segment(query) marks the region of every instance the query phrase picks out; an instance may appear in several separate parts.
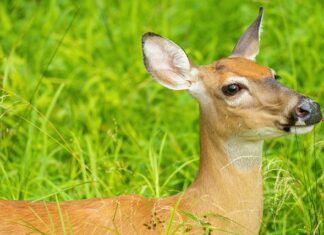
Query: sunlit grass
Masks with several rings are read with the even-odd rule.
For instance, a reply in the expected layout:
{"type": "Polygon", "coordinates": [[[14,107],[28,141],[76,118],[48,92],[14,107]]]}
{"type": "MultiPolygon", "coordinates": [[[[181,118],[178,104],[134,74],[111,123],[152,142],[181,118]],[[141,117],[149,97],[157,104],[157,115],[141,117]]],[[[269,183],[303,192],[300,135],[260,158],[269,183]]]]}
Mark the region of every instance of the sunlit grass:
{"type": "MultiPolygon", "coordinates": [[[[199,152],[198,137],[198,106],[188,93],[170,91],[156,84],[144,69],[141,52],[141,36],[143,32],[153,31],[174,40],[185,49],[194,63],[205,64],[229,54],[239,36],[256,15],[261,4],[265,7],[265,13],[261,49],[258,61],[273,68],[281,75],[283,83],[317,100],[324,108],[324,57],[323,53],[324,33],[324,7],[321,1],[288,0],[258,1],[201,1],[187,0],[139,1],[22,1],[0,1],[0,67],[1,71],[0,122],[1,139],[0,150],[0,198],[37,200],[42,199],[55,201],[136,193],[148,196],[164,196],[176,193],[187,187],[193,179],[197,169],[199,152]]],[[[266,142],[263,159],[265,202],[262,234],[319,234],[323,229],[323,173],[324,139],[323,124],[319,124],[313,133],[303,136],[293,136],[266,142]]]]}

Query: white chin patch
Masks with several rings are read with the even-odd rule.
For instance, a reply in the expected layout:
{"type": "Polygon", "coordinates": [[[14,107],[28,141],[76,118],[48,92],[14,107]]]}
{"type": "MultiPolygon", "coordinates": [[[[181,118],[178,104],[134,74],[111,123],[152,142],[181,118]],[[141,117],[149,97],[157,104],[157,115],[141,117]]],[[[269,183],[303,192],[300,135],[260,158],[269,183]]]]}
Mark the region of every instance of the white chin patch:
{"type": "Polygon", "coordinates": [[[293,134],[302,134],[310,132],[312,130],[314,126],[313,125],[311,126],[295,126],[291,127],[290,133],[291,132],[293,134]]]}

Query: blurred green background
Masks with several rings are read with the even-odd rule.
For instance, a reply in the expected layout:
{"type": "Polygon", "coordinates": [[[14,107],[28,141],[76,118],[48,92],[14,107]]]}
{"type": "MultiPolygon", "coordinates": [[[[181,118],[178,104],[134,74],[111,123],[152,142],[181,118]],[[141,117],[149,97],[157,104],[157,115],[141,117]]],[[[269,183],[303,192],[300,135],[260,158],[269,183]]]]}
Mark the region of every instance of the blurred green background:
{"type": "MultiPolygon", "coordinates": [[[[239,36],[257,15],[259,6],[264,5],[265,11],[261,48],[257,61],[275,69],[282,78],[281,82],[317,100],[324,108],[324,3],[320,0],[294,0],[251,1],[235,0],[211,1],[184,0],[78,1],[4,1],[0,2],[0,77],[1,81],[0,120],[0,199],[51,200],[66,200],[134,193],[150,196],[165,196],[184,190],[193,179],[197,170],[199,153],[198,137],[198,106],[188,93],[167,90],[152,80],[143,65],[141,51],[141,34],[149,30],[165,36],[176,42],[184,48],[194,63],[207,64],[218,58],[229,55],[239,36]]],[[[323,212],[324,124],[319,124],[313,132],[304,136],[292,136],[266,142],[263,159],[265,204],[261,234],[320,234],[323,229],[323,212]]]]}

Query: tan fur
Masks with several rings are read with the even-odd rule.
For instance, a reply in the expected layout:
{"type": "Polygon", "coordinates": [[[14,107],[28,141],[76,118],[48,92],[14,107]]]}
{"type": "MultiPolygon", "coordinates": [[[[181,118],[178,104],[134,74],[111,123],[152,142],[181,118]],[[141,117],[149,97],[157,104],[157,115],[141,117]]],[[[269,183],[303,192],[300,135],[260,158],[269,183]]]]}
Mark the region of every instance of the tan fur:
{"type": "Polygon", "coordinates": [[[226,58],[209,65],[198,67],[199,77],[206,88],[207,92],[213,103],[207,108],[201,106],[200,136],[201,158],[199,171],[193,184],[184,192],[171,197],[155,199],[149,199],[133,195],[110,198],[101,198],[57,203],[53,202],[42,202],[0,201],[0,234],[35,234],[39,233],[54,234],[62,234],[66,233],[83,234],[161,234],[167,231],[172,232],[191,234],[202,234],[206,232],[213,234],[229,234],[226,232],[233,232],[241,234],[258,234],[261,222],[263,205],[261,165],[257,165],[243,171],[236,168],[230,161],[224,149],[224,144],[230,136],[237,135],[240,131],[267,125],[273,125],[274,120],[285,119],[287,102],[283,99],[293,98],[294,93],[274,88],[265,81],[271,74],[270,69],[243,58],[226,58]],[[251,92],[255,92],[255,89],[264,89],[261,96],[242,107],[232,109],[226,105],[220,92],[220,88],[228,77],[233,75],[244,76],[249,79],[251,92]],[[265,108],[276,106],[273,110],[265,108]],[[277,95],[273,96],[274,91],[277,95]]]}
{"type": "Polygon", "coordinates": [[[185,231],[189,234],[201,234],[209,228],[216,234],[224,234],[220,231],[239,232],[243,234],[256,234],[259,229],[262,212],[262,185],[260,168],[252,169],[247,172],[239,172],[232,166],[224,170],[220,168],[228,162],[223,153],[215,144],[205,127],[202,127],[201,165],[197,179],[186,192],[172,197],[160,199],[148,199],[136,196],[125,196],[103,199],[95,199],[57,203],[8,201],[0,201],[0,234],[21,234],[30,233],[63,234],[72,231],[73,234],[161,234],[166,231],[169,223],[171,224],[170,231],[185,231]],[[183,211],[196,216],[196,220],[187,216],[183,211]],[[175,211],[174,219],[170,218],[174,211],[175,211]]]}
{"type": "Polygon", "coordinates": [[[0,201],[0,234],[20,234],[31,233],[62,234],[71,232],[75,234],[161,234],[166,231],[169,223],[171,224],[170,231],[186,231],[186,234],[202,234],[210,228],[216,234],[224,234],[220,231],[237,232],[244,234],[256,234],[259,229],[262,212],[262,186],[260,167],[244,172],[239,172],[232,166],[223,170],[220,168],[229,162],[221,148],[221,140],[217,140],[210,136],[209,127],[203,125],[201,129],[202,140],[201,145],[201,166],[196,180],[185,193],[162,199],[148,199],[137,196],[122,196],[114,198],[107,198],[65,202],[59,203],[8,201],[0,201]],[[192,214],[196,219],[189,218],[186,213],[192,214]],[[174,219],[170,218],[174,211],[175,211],[174,219]]]}
{"type": "Polygon", "coordinates": [[[36,202],[0,200],[0,234],[144,234],[259,234],[263,209],[262,177],[261,170],[261,156],[263,139],[276,137],[286,133],[282,130],[290,121],[290,115],[297,105],[301,95],[275,81],[273,72],[270,68],[258,64],[253,61],[259,50],[260,40],[260,28],[264,8],[260,8],[259,15],[240,38],[230,57],[221,59],[209,65],[197,66],[191,63],[182,49],[171,41],[153,33],[145,33],[142,39],[144,62],[147,69],[156,80],[165,87],[175,90],[188,90],[200,103],[200,164],[196,179],[185,191],[173,196],[164,198],[146,198],[134,195],[63,202],[36,202]],[[234,89],[236,94],[224,92],[233,81],[238,89],[234,89]],[[257,158],[251,161],[250,157],[257,158]]]}

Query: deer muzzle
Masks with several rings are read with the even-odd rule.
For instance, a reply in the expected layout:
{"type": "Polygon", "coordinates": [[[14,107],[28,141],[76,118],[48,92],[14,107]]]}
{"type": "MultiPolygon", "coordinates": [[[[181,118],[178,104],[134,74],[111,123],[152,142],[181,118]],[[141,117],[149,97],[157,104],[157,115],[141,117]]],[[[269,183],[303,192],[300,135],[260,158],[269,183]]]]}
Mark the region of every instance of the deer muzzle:
{"type": "Polygon", "coordinates": [[[309,98],[304,96],[302,96],[299,102],[295,108],[292,113],[292,120],[294,125],[297,126],[308,126],[313,125],[321,121],[323,117],[320,109],[320,105],[309,98]]]}

